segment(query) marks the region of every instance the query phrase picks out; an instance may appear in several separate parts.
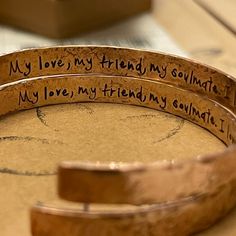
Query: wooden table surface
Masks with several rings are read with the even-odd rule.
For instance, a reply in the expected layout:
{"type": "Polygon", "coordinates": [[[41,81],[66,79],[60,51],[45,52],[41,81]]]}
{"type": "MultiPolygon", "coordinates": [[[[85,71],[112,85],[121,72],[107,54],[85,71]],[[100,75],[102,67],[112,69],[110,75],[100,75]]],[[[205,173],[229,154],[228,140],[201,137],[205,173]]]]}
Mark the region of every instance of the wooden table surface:
{"type": "Polygon", "coordinates": [[[154,0],[154,16],[156,19],[170,35],[170,36],[174,38],[180,46],[189,53],[190,57],[197,60],[220,69],[232,75],[236,76],[236,28],[236,1],[232,0],[154,0]]]}

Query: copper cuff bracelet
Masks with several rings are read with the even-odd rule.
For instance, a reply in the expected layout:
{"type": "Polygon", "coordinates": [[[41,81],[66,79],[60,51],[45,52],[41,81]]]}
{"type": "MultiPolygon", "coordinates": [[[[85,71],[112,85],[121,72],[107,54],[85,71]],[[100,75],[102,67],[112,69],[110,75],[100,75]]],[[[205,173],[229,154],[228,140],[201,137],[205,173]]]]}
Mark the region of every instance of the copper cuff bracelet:
{"type": "Polygon", "coordinates": [[[94,235],[163,235],[186,235],[206,228],[229,211],[236,204],[235,185],[236,149],[235,145],[236,131],[235,113],[236,97],[236,83],[234,78],[212,68],[182,58],[151,52],[127,49],[106,47],[61,47],[55,48],[28,50],[0,57],[0,74],[1,92],[0,116],[16,111],[54,104],[78,102],[104,102],[128,104],[146,107],[170,113],[184,118],[199,125],[214,134],[228,146],[225,152],[200,157],[187,161],[160,161],[150,164],[145,164],[137,162],[130,164],[111,163],[106,165],[87,164],[74,162],[65,162],[60,165],[58,173],[59,178],[58,185],[60,197],[67,200],[85,203],[125,204],[140,205],[130,210],[113,212],[100,212],[69,210],[37,205],[31,211],[33,235],[94,235]]]}

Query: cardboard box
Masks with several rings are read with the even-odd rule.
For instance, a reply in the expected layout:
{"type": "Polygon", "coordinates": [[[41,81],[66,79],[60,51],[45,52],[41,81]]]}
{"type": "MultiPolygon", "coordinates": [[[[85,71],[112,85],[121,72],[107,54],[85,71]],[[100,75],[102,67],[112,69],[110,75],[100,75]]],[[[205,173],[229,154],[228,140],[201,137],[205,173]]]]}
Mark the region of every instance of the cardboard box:
{"type": "Polygon", "coordinates": [[[146,10],[150,9],[151,5],[151,0],[73,0],[0,0],[0,23],[5,23],[41,34],[49,37],[58,38],[62,38],[74,36],[74,35],[103,26],[111,24],[119,20],[122,20],[128,17],[146,10]]]}

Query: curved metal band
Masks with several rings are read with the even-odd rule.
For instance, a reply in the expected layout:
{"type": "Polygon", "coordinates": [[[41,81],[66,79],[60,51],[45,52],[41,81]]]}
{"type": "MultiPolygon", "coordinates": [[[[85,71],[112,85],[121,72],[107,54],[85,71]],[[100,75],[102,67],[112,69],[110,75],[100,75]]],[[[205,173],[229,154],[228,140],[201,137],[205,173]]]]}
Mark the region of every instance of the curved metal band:
{"type": "MultiPolygon", "coordinates": [[[[107,210],[93,211],[85,211],[47,205],[38,204],[31,209],[31,231],[33,236],[69,236],[75,236],[79,235],[88,236],[92,235],[103,236],[124,236],[150,235],[157,236],[187,236],[205,229],[227,214],[229,210],[235,207],[236,199],[235,189],[236,185],[235,180],[223,186],[210,194],[199,197],[167,204],[162,204],[148,205],[131,210],[119,210],[107,212],[107,210]]],[[[119,204],[116,208],[120,209],[119,204]]]]}
{"type": "MultiPolygon", "coordinates": [[[[79,102],[108,102],[129,104],[143,106],[171,113],[189,120],[207,129],[228,145],[235,143],[236,128],[235,115],[232,111],[212,101],[191,92],[170,85],[148,80],[126,77],[76,76],[62,76],[64,77],[25,80],[12,85],[5,85],[1,87],[0,96],[1,100],[0,109],[0,115],[25,109],[53,104],[79,102]]],[[[170,201],[204,193],[211,192],[217,187],[235,178],[236,174],[234,170],[236,164],[235,153],[235,147],[231,147],[227,152],[210,156],[198,158],[189,161],[177,162],[158,162],[150,164],[135,164],[121,164],[102,165],[67,163],[62,164],[59,170],[59,190],[61,196],[70,200],[84,202],[127,203],[135,204],[156,203],[166,201],[170,201]]]]}
{"type": "MultiPolygon", "coordinates": [[[[79,211],[40,205],[33,207],[31,212],[32,226],[32,232],[34,236],[49,235],[91,235],[95,234],[102,235],[136,235],[140,233],[148,235],[186,235],[206,228],[229,211],[236,204],[235,185],[236,176],[235,172],[236,162],[235,157],[236,149],[232,146],[226,152],[182,162],[168,163],[155,163],[151,165],[140,164],[96,166],[87,164],[66,163],[62,164],[59,174],[60,195],[66,199],[84,202],[127,203],[137,204],[159,202],[158,204],[141,206],[133,210],[113,212],[108,213],[103,211],[94,212],[79,211]]],[[[225,142],[229,144],[235,140],[235,114],[219,104],[191,92],[158,82],[134,78],[101,77],[93,76],[75,76],[70,77],[35,79],[21,82],[14,85],[5,85],[0,94],[10,104],[14,104],[9,111],[24,109],[51,104],[88,101],[101,102],[114,102],[145,106],[172,113],[186,118],[210,130],[225,142]],[[202,118],[195,113],[186,115],[186,110],[175,108],[175,99],[181,104],[192,104],[196,109],[202,112],[209,109],[215,121],[214,123],[203,122],[202,118]],[[230,125],[231,139],[220,135],[218,123],[222,118],[230,125]],[[148,97],[151,93],[167,101],[166,106],[159,104],[155,100],[151,101],[139,99],[144,96],[148,97]],[[135,93],[135,97],[127,97],[126,94],[131,90],[135,93]],[[118,88],[124,89],[126,93],[118,96],[118,88]],[[65,95],[57,95],[56,90],[65,91],[65,95]],[[22,94],[27,94],[28,99],[22,99],[22,94]],[[109,96],[110,91],[114,91],[112,96],[109,96]],[[92,92],[96,90],[96,97],[92,92]],[[140,94],[142,86],[142,97],[140,94]],[[38,97],[33,95],[38,93],[38,97]]]]}
{"type": "Polygon", "coordinates": [[[136,50],[104,47],[61,47],[57,48],[29,50],[11,54],[0,57],[0,84],[21,80],[21,82],[1,86],[0,95],[1,100],[0,109],[0,115],[35,107],[53,104],[90,101],[95,102],[112,102],[144,106],[171,113],[187,119],[207,129],[218,137],[230,147],[224,152],[181,162],[159,162],[151,164],[142,164],[138,163],[122,165],[114,164],[99,166],[88,164],[64,162],[59,169],[59,193],[61,197],[72,201],[105,203],[156,204],[138,207],[134,210],[109,213],[101,212],[88,212],[54,208],[45,206],[35,206],[32,210],[32,232],[34,236],[49,235],[100,235],[135,235],[139,234],[148,235],[187,235],[207,227],[230,210],[236,203],[235,185],[236,149],[235,145],[236,135],[235,113],[236,109],[236,86],[235,79],[221,72],[203,65],[184,59],[172,56],[136,50]],[[41,76],[45,78],[29,79],[41,76]],[[94,224],[91,229],[88,224],[94,224]]]}
{"type": "MultiPolygon", "coordinates": [[[[197,231],[207,226],[223,215],[234,206],[236,199],[234,194],[236,174],[235,173],[236,161],[235,157],[236,149],[232,146],[225,152],[184,162],[168,163],[155,163],[151,165],[140,164],[99,166],[70,164],[66,163],[62,165],[59,174],[60,195],[64,198],[83,202],[128,203],[134,204],[151,203],[160,203],[153,206],[141,207],[129,212],[106,214],[102,212],[79,212],[53,208],[37,206],[32,209],[32,227],[33,235],[43,235],[46,231],[46,235],[75,235],[79,234],[90,235],[95,230],[99,228],[100,235],[105,235],[111,233],[115,235],[135,235],[142,226],[143,233],[151,232],[155,235],[161,235],[164,231],[173,236],[177,230],[182,235],[197,231]],[[195,213],[195,221],[190,220],[190,215],[195,213]],[[87,228],[89,223],[93,224],[91,231],[87,228]],[[207,210],[209,217],[204,216],[207,210]],[[189,224],[184,223],[189,220],[189,224]]],[[[52,104],[89,101],[100,102],[114,102],[144,106],[172,113],[188,119],[198,124],[214,133],[227,144],[235,143],[235,114],[228,109],[212,101],[191,92],[165,84],[142,79],[93,76],[79,76],[65,77],[32,79],[1,87],[0,96],[2,102],[0,106],[0,114],[3,115],[7,113],[30,108],[52,104]],[[196,109],[188,114],[181,104],[190,105],[196,109]]]]}
{"type": "Polygon", "coordinates": [[[78,74],[124,76],[138,77],[172,84],[177,86],[206,96],[222,104],[231,109],[235,109],[236,101],[236,80],[232,77],[218,70],[202,64],[186,59],[175,56],[166,55],[161,53],[123,48],[90,46],[92,47],[61,47],[38,49],[26,50],[19,52],[8,54],[0,57],[0,84],[7,83],[27,78],[51,75],[70,74],[78,74]]]}

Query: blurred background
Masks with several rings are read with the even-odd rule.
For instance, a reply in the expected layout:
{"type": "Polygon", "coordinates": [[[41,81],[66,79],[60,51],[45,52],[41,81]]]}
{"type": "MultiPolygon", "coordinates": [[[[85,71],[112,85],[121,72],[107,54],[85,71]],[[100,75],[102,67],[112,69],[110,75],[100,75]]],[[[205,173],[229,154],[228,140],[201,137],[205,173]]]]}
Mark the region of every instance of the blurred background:
{"type": "Polygon", "coordinates": [[[74,44],[85,45],[90,45],[95,44],[124,46],[140,48],[146,48],[190,57],[201,61],[221,69],[231,74],[236,75],[236,59],[234,56],[236,53],[236,0],[118,0],[32,0],[0,0],[0,53],[4,53],[26,48],[59,45],[70,45],[74,44]]]}
{"type": "Polygon", "coordinates": [[[70,45],[74,44],[85,45],[112,45],[142,48],[146,48],[180,54],[184,54],[182,50],[172,40],[154,17],[153,12],[153,7],[154,3],[150,0],[88,0],[39,0],[0,0],[0,52],[3,53],[25,48],[58,45],[70,45]]]}

